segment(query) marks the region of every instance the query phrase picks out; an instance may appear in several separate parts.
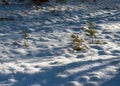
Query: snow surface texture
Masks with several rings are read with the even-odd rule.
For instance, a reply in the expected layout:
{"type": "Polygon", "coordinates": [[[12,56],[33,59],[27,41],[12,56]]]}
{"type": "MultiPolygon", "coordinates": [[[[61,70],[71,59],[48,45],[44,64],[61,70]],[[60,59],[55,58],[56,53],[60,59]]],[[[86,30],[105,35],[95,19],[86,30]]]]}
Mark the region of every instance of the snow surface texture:
{"type": "Polygon", "coordinates": [[[92,2],[92,0],[87,0],[83,3],[79,0],[69,0],[65,3],[57,3],[53,0],[44,4],[40,6],[29,5],[26,1],[24,5],[22,1],[21,3],[10,1],[11,5],[4,6],[0,5],[0,86],[120,86],[120,0],[97,0],[97,2],[92,2]],[[98,31],[97,36],[104,44],[89,44],[90,49],[79,51],[75,51],[71,46],[71,34],[76,33],[84,37],[82,28],[89,26],[85,22],[90,21],[94,22],[94,28],[98,31]],[[24,38],[25,33],[22,32],[22,30],[26,31],[28,38],[24,38]],[[29,47],[24,47],[26,41],[28,46],[29,47]]]}

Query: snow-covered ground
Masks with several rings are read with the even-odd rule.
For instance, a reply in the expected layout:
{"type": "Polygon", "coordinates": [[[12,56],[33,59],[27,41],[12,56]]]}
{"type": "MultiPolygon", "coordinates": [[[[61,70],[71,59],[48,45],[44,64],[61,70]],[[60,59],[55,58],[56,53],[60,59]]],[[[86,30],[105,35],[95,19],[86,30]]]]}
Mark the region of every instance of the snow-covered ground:
{"type": "Polygon", "coordinates": [[[79,0],[69,0],[65,3],[57,3],[56,4],[54,0],[50,0],[50,2],[46,3],[41,6],[35,6],[27,3],[27,1],[24,5],[22,1],[21,3],[16,2],[11,1],[13,0],[8,0],[12,4],[5,6],[0,5],[0,86],[120,86],[120,0],[97,0],[97,2],[92,2],[92,0],[87,0],[83,3],[79,0]],[[85,43],[89,48],[84,49],[80,51],[76,51],[73,47],[72,44],[71,34],[76,34],[83,37],[83,38],[87,38],[84,33],[84,29],[82,28],[87,28],[89,25],[85,22],[93,22],[94,26],[94,29],[98,32],[96,36],[98,40],[102,41],[102,44],[91,44],[87,42],[85,43]]]}

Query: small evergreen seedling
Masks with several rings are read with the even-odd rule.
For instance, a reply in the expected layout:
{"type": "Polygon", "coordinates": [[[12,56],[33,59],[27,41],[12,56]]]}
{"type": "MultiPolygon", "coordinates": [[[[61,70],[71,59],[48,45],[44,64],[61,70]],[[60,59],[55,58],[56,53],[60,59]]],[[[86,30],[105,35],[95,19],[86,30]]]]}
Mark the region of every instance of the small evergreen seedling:
{"type": "Polygon", "coordinates": [[[28,35],[26,31],[24,30],[22,30],[24,41],[24,46],[26,47],[30,46],[28,44],[28,35]]]}
{"type": "Polygon", "coordinates": [[[89,24],[87,29],[85,30],[86,34],[86,36],[91,37],[92,37],[92,42],[90,43],[94,43],[96,40],[96,35],[97,31],[95,29],[94,31],[94,26],[93,22],[88,22],[88,24],[89,24]],[[94,41],[94,39],[95,39],[95,40],[94,41]]]}
{"type": "Polygon", "coordinates": [[[93,22],[88,22],[88,26],[86,30],[85,31],[86,34],[85,35],[89,38],[93,38],[89,40],[91,41],[88,43],[93,44],[102,44],[102,42],[98,39],[97,38],[96,33],[98,33],[95,29],[94,31],[94,26],[93,22]]]}
{"type": "Polygon", "coordinates": [[[94,30],[94,26],[93,22],[88,22],[89,24],[88,28],[86,30],[86,35],[89,36],[94,36],[92,37],[96,38],[96,33],[98,32],[94,30]]]}
{"type": "Polygon", "coordinates": [[[74,48],[76,51],[80,51],[84,49],[86,47],[83,42],[84,42],[84,39],[79,37],[78,35],[74,34],[71,35],[72,41],[72,45],[73,43],[74,48]]]}

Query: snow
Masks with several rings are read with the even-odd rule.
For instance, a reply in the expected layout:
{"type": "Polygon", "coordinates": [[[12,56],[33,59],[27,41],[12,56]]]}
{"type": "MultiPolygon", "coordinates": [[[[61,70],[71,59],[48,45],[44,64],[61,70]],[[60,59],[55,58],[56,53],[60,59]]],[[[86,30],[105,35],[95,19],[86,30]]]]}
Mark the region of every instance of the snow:
{"type": "Polygon", "coordinates": [[[97,0],[97,2],[92,2],[92,0],[87,0],[83,3],[79,0],[70,0],[65,3],[55,3],[55,0],[49,0],[51,1],[43,4],[44,5],[38,6],[30,5],[27,1],[19,3],[12,0],[10,0],[11,5],[3,6],[0,3],[0,86],[120,86],[120,0],[97,0]],[[77,51],[73,48],[72,43],[71,34],[77,34],[82,37],[86,39],[87,38],[85,34],[84,29],[88,27],[89,24],[86,22],[93,22],[94,28],[97,32],[97,37],[103,44],[90,44],[87,40],[85,43],[90,49],[84,49],[80,51],[77,51]],[[25,34],[21,31],[25,30],[28,36],[28,40],[24,38],[25,34]],[[26,42],[27,46],[24,46],[26,42]]]}

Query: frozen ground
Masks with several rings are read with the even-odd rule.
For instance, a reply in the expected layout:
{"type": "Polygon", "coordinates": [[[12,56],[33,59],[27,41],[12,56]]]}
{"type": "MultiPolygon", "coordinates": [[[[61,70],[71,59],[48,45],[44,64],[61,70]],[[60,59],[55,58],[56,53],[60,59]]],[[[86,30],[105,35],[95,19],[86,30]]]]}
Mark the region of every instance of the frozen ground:
{"type": "Polygon", "coordinates": [[[81,3],[81,0],[68,0],[66,4],[55,3],[54,0],[52,0],[48,3],[46,3],[41,6],[36,7],[25,2],[26,4],[14,2],[7,6],[0,5],[0,86],[120,86],[120,0],[97,0],[97,2],[90,2],[93,0],[87,0],[83,3],[81,3]],[[88,21],[94,23],[94,29],[98,32],[97,37],[103,44],[92,44],[86,43],[90,48],[80,51],[75,51],[71,45],[72,41],[71,40],[71,35],[74,33],[80,36],[85,37],[83,31],[83,27],[85,28],[89,26],[85,23],[88,21]],[[28,34],[28,47],[25,47],[25,42],[23,30],[28,34]]]}

